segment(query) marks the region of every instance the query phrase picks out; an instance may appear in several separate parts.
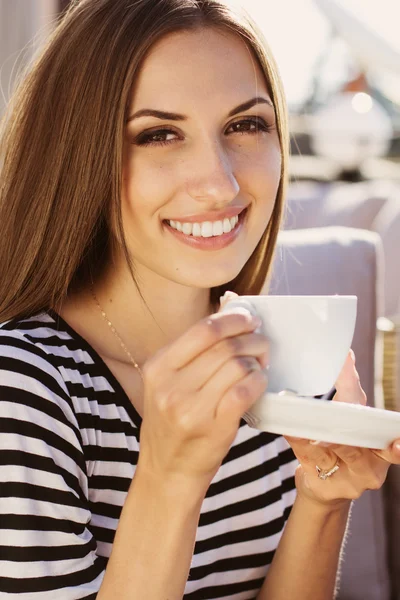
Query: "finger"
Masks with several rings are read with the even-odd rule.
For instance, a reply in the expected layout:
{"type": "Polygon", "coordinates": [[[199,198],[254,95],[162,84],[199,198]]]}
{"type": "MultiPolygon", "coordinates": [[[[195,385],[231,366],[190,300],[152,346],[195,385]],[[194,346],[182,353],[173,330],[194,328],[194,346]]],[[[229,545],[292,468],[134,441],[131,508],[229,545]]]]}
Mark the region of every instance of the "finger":
{"type": "Polygon", "coordinates": [[[335,453],[346,466],[348,467],[349,471],[355,475],[363,477],[367,477],[370,470],[375,468],[380,463],[384,464],[372,453],[367,449],[359,447],[341,445],[336,447],[335,453]]]}
{"type": "Polygon", "coordinates": [[[220,409],[221,401],[223,406],[224,402],[229,403],[230,416],[224,415],[228,423],[235,422],[241,418],[246,410],[254,403],[265,390],[267,379],[256,358],[247,356],[232,359],[224,364],[220,370],[207,383],[199,392],[198,400],[195,405],[191,402],[191,413],[198,422],[215,418],[223,413],[224,408],[220,409]]]}
{"type": "Polygon", "coordinates": [[[371,450],[372,453],[379,458],[389,463],[399,465],[400,463],[400,439],[393,442],[386,450],[371,450]]]}
{"type": "Polygon", "coordinates": [[[225,339],[200,355],[189,365],[185,366],[185,380],[189,383],[197,380],[197,389],[204,387],[213,378],[218,374],[218,380],[221,380],[221,385],[225,381],[226,385],[223,391],[225,392],[239,378],[243,378],[247,373],[249,364],[256,368],[265,368],[267,361],[266,356],[268,356],[268,342],[266,338],[263,334],[255,333],[252,333],[225,339]],[[223,365],[227,365],[227,368],[221,371],[223,365]],[[247,357],[249,361],[244,360],[247,357]]]}
{"type": "Polygon", "coordinates": [[[179,377],[179,385],[181,389],[193,392],[202,390],[206,387],[207,397],[219,401],[222,395],[235,383],[246,376],[252,370],[264,368],[266,362],[265,357],[268,350],[268,342],[264,335],[255,333],[249,333],[223,340],[197,357],[188,365],[178,371],[173,377],[179,377]]]}
{"type": "Polygon", "coordinates": [[[235,385],[243,380],[254,371],[260,371],[261,367],[256,358],[249,356],[238,356],[227,361],[210,377],[203,387],[201,391],[206,398],[211,397],[215,398],[217,402],[235,385]]]}
{"type": "Polygon", "coordinates": [[[267,376],[264,371],[256,369],[251,371],[248,375],[239,381],[229,389],[218,403],[215,410],[215,417],[223,422],[233,420],[238,421],[244,414],[260,397],[265,391],[267,387],[267,376]]]}
{"type": "Polygon", "coordinates": [[[166,360],[167,365],[173,370],[177,370],[182,368],[208,349],[225,339],[254,331],[260,324],[260,319],[249,314],[240,313],[217,313],[201,321],[192,327],[174,342],[165,348],[163,355],[166,360]]]}
{"type": "Polygon", "coordinates": [[[335,464],[337,459],[334,451],[335,445],[331,445],[328,447],[323,447],[311,444],[309,440],[296,438],[289,436],[285,436],[292,449],[300,463],[307,472],[315,472],[317,464],[322,470],[330,470],[335,464]]]}
{"type": "Polygon", "coordinates": [[[370,489],[376,489],[380,488],[386,476],[388,465],[384,461],[380,460],[367,449],[331,444],[329,448],[324,449],[309,443],[308,447],[304,440],[289,440],[294,451],[305,473],[311,475],[315,475],[317,470],[316,465],[323,471],[330,471],[337,463],[342,477],[342,481],[347,480],[347,490],[350,490],[351,496],[355,498],[359,496],[361,490],[370,489]]]}
{"type": "MultiPolygon", "coordinates": [[[[192,409],[192,413],[196,414],[198,419],[213,418],[217,415],[218,407],[221,401],[237,384],[253,386],[254,380],[256,383],[260,380],[259,376],[251,377],[254,372],[260,372],[261,368],[256,358],[246,356],[233,359],[225,363],[200,391],[200,399],[192,409]]],[[[240,407],[237,407],[238,412],[233,415],[234,420],[240,418],[243,414],[240,407]]],[[[258,387],[256,386],[254,399],[251,404],[259,397],[258,392],[258,387]]],[[[261,379],[264,383],[265,376],[261,379]]]]}
{"type": "Polygon", "coordinates": [[[389,467],[389,463],[381,459],[368,449],[351,447],[345,446],[341,446],[335,451],[341,462],[340,464],[344,466],[348,474],[349,479],[352,483],[355,489],[362,490],[368,489],[372,490],[379,489],[385,481],[389,467]]]}
{"type": "Polygon", "coordinates": [[[336,393],[333,400],[337,402],[340,402],[365,405],[367,400],[365,393],[362,389],[359,376],[355,366],[355,359],[353,351],[351,349],[335,385],[336,389],[336,393]]]}

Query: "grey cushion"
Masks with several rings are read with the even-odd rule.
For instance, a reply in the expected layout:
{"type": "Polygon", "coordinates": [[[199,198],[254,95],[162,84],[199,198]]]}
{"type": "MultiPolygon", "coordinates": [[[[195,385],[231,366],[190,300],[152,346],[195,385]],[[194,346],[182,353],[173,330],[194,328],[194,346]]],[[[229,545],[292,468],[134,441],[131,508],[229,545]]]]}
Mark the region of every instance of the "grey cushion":
{"type": "Polygon", "coordinates": [[[291,184],[288,189],[286,208],[284,223],[284,229],[288,230],[323,226],[327,224],[324,213],[324,208],[326,197],[330,190],[331,184],[307,181],[302,181],[291,184]]]}
{"type": "Polygon", "coordinates": [[[295,229],[326,226],[344,226],[362,229],[370,229],[375,218],[387,200],[393,196],[395,185],[389,182],[373,181],[353,183],[336,182],[332,183],[300,182],[291,184],[288,195],[287,210],[284,229],[295,229]]]}

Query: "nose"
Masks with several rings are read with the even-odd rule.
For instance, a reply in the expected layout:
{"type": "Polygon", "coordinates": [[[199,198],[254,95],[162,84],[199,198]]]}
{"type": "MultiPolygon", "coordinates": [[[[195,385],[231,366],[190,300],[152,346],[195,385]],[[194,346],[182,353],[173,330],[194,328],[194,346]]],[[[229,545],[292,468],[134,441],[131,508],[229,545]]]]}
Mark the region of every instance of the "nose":
{"type": "Polygon", "coordinates": [[[214,208],[222,207],[230,203],[237,195],[240,188],[234,173],[232,160],[219,141],[208,141],[201,146],[195,154],[195,158],[193,162],[190,166],[190,174],[187,181],[187,192],[194,200],[202,202],[214,208]]]}

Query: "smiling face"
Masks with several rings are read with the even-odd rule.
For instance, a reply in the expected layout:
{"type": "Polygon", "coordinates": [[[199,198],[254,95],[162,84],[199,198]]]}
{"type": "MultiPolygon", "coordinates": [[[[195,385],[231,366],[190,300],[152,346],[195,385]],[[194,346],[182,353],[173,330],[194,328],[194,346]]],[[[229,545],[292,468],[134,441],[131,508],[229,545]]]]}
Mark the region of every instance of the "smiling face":
{"type": "Polygon", "coordinates": [[[198,288],[216,287],[234,279],[242,269],[255,249],[269,222],[273,209],[281,174],[281,154],[273,107],[262,71],[241,38],[209,28],[172,34],[158,42],[147,57],[136,83],[129,112],[124,145],[122,216],[125,236],[138,279],[143,280],[148,272],[183,285],[198,288]]]}

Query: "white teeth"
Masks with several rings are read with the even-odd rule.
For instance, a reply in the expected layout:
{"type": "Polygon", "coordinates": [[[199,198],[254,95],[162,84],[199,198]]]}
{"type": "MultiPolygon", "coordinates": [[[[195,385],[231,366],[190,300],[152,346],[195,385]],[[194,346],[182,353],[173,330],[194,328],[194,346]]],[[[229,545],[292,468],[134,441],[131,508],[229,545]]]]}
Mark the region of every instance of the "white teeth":
{"type": "Polygon", "coordinates": [[[182,228],[182,232],[187,235],[191,235],[192,233],[193,225],[190,223],[184,222],[182,228]]]}
{"type": "Polygon", "coordinates": [[[193,226],[192,235],[196,237],[201,237],[201,225],[198,223],[194,223],[193,226]]]}
{"type": "Polygon", "coordinates": [[[208,221],[200,223],[181,222],[172,220],[168,221],[169,225],[173,228],[187,235],[191,235],[195,237],[202,237],[206,238],[211,237],[216,237],[228,233],[235,228],[239,220],[239,216],[238,215],[234,217],[212,222],[208,221]]]}
{"type": "Polygon", "coordinates": [[[223,234],[223,222],[221,221],[215,221],[212,226],[213,232],[213,236],[218,236],[223,234]]]}
{"type": "Polygon", "coordinates": [[[205,238],[214,236],[213,235],[213,224],[210,222],[203,222],[201,225],[201,236],[205,238]]]}
{"type": "Polygon", "coordinates": [[[232,228],[231,226],[230,219],[226,218],[225,218],[223,222],[223,229],[224,233],[228,233],[230,232],[232,228]]]}

